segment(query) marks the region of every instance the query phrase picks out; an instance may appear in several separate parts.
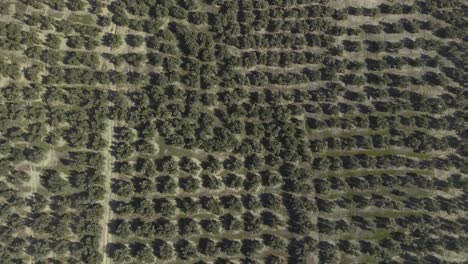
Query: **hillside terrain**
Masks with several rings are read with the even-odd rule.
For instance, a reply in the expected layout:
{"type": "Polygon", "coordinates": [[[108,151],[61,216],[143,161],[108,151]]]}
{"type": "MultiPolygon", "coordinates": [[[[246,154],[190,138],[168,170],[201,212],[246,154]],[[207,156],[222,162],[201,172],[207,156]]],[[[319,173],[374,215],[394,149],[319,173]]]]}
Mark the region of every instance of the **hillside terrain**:
{"type": "Polygon", "coordinates": [[[468,263],[468,148],[467,1],[458,0],[69,0],[0,0],[0,264],[151,263],[273,264],[352,263],[468,263]]]}

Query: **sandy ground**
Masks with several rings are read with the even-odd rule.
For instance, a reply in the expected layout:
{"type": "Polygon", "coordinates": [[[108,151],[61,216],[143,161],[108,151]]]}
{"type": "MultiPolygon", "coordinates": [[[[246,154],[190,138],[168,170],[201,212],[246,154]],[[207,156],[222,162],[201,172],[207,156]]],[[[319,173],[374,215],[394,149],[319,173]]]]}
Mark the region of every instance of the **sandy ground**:
{"type": "MultiPolygon", "coordinates": [[[[111,184],[113,165],[114,159],[111,154],[111,148],[113,139],[114,125],[114,120],[108,120],[109,122],[106,133],[106,139],[109,145],[109,147],[105,150],[104,155],[106,159],[105,178],[104,187],[105,185],[106,195],[105,199],[103,202],[105,215],[103,232],[101,241],[102,241],[103,264],[112,263],[111,259],[108,258],[106,250],[108,243],[112,241],[112,238],[108,231],[108,227],[109,223],[112,218],[112,211],[110,208],[109,203],[112,199],[111,184]]],[[[117,29],[115,25],[111,25],[110,32],[115,33],[117,29]]],[[[112,92],[116,90],[115,86],[111,83],[109,87],[112,92]]]]}

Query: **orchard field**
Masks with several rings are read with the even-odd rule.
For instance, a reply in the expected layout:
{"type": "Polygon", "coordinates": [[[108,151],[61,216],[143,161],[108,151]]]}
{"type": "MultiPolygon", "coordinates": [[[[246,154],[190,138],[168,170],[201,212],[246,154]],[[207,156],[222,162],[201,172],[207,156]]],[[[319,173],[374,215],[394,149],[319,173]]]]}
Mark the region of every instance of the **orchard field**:
{"type": "Polygon", "coordinates": [[[468,148],[467,30],[468,4],[461,0],[28,0],[4,0],[0,2],[0,264],[73,264],[208,263],[212,264],[415,263],[468,263],[468,148]]]}

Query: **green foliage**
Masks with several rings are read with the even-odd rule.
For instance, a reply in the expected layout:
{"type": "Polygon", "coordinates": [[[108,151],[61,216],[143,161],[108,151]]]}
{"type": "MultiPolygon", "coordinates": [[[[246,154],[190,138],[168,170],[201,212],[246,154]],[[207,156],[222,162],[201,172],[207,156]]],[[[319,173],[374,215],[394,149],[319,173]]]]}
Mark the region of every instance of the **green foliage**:
{"type": "Polygon", "coordinates": [[[105,45],[113,49],[118,47],[123,44],[123,41],[121,36],[117,34],[106,33],[108,34],[104,35],[102,41],[103,45],[105,45]]]}
{"type": "Polygon", "coordinates": [[[329,1],[256,0],[34,1],[23,0],[0,4],[0,57],[0,258],[2,263],[105,263],[336,263],[340,262],[405,263],[453,263],[465,258],[464,215],[468,147],[464,61],[466,57],[464,7],[460,1],[385,2],[370,6],[329,1]]]}
{"type": "Polygon", "coordinates": [[[127,44],[133,47],[140,47],[144,42],[144,37],[140,35],[127,35],[126,40],[127,44]]]}

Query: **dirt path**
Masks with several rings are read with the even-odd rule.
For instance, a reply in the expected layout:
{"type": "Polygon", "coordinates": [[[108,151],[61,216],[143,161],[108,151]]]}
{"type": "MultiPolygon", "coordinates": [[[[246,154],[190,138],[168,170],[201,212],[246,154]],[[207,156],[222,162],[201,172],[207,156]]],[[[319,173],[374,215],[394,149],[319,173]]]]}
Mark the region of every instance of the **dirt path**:
{"type": "MultiPolygon", "coordinates": [[[[38,176],[34,164],[30,163],[30,181],[31,191],[30,196],[37,192],[37,188],[38,176]]],[[[28,228],[28,234],[30,238],[32,238],[34,237],[34,233],[31,228],[28,228]]],[[[34,263],[34,258],[31,254],[29,257],[29,262],[30,264],[34,263]]]]}
{"type": "MultiPolygon", "coordinates": [[[[37,192],[37,186],[38,176],[36,172],[35,165],[31,163],[30,164],[30,188],[31,186],[30,196],[37,192]]],[[[28,234],[30,238],[34,238],[34,233],[31,228],[28,228],[28,234]]],[[[29,255],[29,263],[32,264],[34,263],[34,257],[31,255],[29,255]]],[[[28,5],[26,9],[26,15],[30,15],[30,6],[28,5]]],[[[30,102],[28,100],[27,105],[30,106],[30,102]]],[[[30,63],[29,58],[28,59],[27,63],[29,64],[30,63]]],[[[16,8],[16,5],[12,5],[15,7],[16,8]]],[[[30,121],[28,121],[29,125],[30,121]]],[[[29,148],[29,144],[28,142],[28,146],[29,148]]],[[[16,9],[15,11],[16,14],[16,9]]]]}
{"type": "MultiPolygon", "coordinates": [[[[114,120],[109,119],[108,122],[109,122],[105,138],[108,142],[108,146],[103,154],[104,154],[106,161],[105,176],[105,180],[104,184],[106,193],[104,202],[104,227],[101,242],[102,240],[103,256],[103,263],[106,264],[112,263],[111,259],[107,255],[106,249],[109,242],[112,242],[112,237],[109,235],[108,228],[109,223],[112,218],[112,211],[110,208],[109,204],[112,198],[111,185],[113,167],[114,159],[111,153],[111,148],[113,139],[114,125],[115,127],[114,120]]],[[[109,91],[116,92],[115,86],[111,83],[109,87],[109,91]]],[[[112,25],[109,31],[116,34],[116,26],[112,25]]]]}
{"type": "Polygon", "coordinates": [[[105,188],[106,194],[104,202],[103,200],[104,206],[104,223],[103,236],[101,240],[103,244],[103,263],[110,263],[110,259],[107,257],[106,248],[109,242],[108,225],[111,218],[112,213],[109,206],[109,202],[111,201],[111,187],[110,187],[112,175],[113,159],[110,150],[112,143],[113,134],[114,126],[114,120],[109,120],[108,128],[107,129],[106,138],[110,144],[104,153],[106,160],[106,167],[104,172],[105,174],[105,188]]]}

